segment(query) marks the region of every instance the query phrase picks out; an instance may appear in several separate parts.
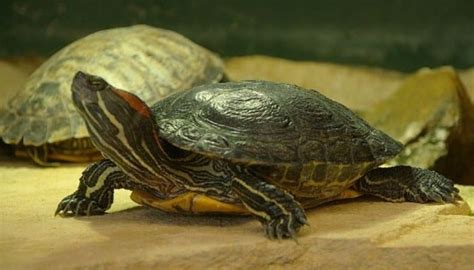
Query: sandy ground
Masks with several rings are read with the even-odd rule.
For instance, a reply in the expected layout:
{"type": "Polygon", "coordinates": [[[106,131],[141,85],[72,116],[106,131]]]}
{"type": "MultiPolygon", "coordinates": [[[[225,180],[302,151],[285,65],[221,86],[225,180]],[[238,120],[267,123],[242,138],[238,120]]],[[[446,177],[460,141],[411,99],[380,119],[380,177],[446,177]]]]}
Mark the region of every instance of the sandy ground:
{"type": "MultiPolygon", "coordinates": [[[[54,217],[53,212],[61,199],[75,190],[77,181],[86,164],[65,165],[58,168],[40,168],[27,161],[10,161],[0,158],[0,269],[63,269],[67,268],[108,269],[233,269],[315,269],[471,269],[474,264],[474,217],[468,205],[474,206],[474,186],[459,186],[466,202],[457,205],[417,204],[409,203],[393,204],[369,198],[364,198],[335,202],[307,212],[310,225],[300,232],[297,244],[293,241],[270,241],[264,237],[259,223],[251,217],[201,216],[196,217],[167,214],[135,204],[130,200],[128,191],[116,191],[115,204],[108,215],[94,217],[68,218],[54,217]]],[[[249,74],[292,81],[304,86],[313,87],[315,74],[331,74],[331,76],[318,76],[316,88],[341,90],[333,93],[333,98],[352,104],[356,109],[374,104],[378,99],[367,99],[365,95],[383,88],[387,91],[379,98],[384,98],[397,88],[405,75],[395,72],[359,69],[355,70],[337,65],[284,62],[280,69],[280,60],[258,57],[247,63],[245,58],[227,61],[228,66],[248,73],[240,74],[243,78],[249,74]],[[360,90],[356,96],[348,96],[346,90],[349,86],[360,90]],[[336,80],[332,77],[336,71],[340,79],[336,80]],[[268,63],[259,65],[253,61],[261,61],[268,63]],[[276,61],[271,66],[267,61],[276,61]]],[[[474,98],[474,72],[471,68],[460,75],[474,98]]],[[[14,70],[0,79],[16,83],[27,75],[14,70]]],[[[14,87],[2,87],[1,91],[4,96],[9,94],[14,87]]],[[[0,70],[11,70],[10,66],[5,67],[0,62],[0,70]]]]}
{"type": "MultiPolygon", "coordinates": [[[[130,200],[128,191],[118,191],[111,213],[104,216],[76,218],[53,217],[57,202],[76,189],[78,178],[86,164],[67,165],[57,168],[39,168],[26,161],[3,161],[0,165],[0,205],[1,213],[0,234],[0,269],[103,268],[131,268],[135,269],[162,268],[198,269],[207,268],[284,268],[290,265],[296,269],[311,267],[342,268],[348,267],[397,269],[427,267],[434,269],[467,269],[474,264],[474,216],[469,216],[470,210],[468,204],[464,202],[457,205],[423,205],[410,203],[394,204],[367,198],[335,202],[307,212],[311,226],[303,229],[296,244],[293,240],[281,241],[270,241],[265,238],[257,221],[249,217],[214,217],[206,216],[194,217],[168,214],[137,205],[130,200]]],[[[462,187],[463,196],[474,204],[474,187],[462,187]]]]}

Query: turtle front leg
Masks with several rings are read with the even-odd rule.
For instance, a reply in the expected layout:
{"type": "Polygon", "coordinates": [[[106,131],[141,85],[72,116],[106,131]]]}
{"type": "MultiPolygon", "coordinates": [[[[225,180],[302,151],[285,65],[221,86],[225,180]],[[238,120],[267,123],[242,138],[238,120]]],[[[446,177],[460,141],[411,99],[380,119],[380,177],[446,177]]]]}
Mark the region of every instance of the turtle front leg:
{"type": "Polygon", "coordinates": [[[66,197],[59,203],[55,213],[55,215],[59,214],[64,217],[73,216],[87,216],[104,214],[106,210],[110,208],[113,202],[113,193],[115,188],[130,188],[131,183],[128,176],[123,173],[112,161],[106,159],[92,164],[82,173],[77,191],[66,197]]]}
{"type": "Polygon", "coordinates": [[[462,199],[458,194],[459,190],[454,185],[453,181],[431,170],[405,166],[397,166],[388,168],[378,168],[370,171],[363,177],[357,181],[354,187],[358,191],[365,194],[376,196],[391,202],[405,202],[403,201],[423,203],[429,202],[452,203],[462,199]]]}
{"type": "Polygon", "coordinates": [[[249,211],[256,216],[263,225],[266,235],[271,239],[277,238],[279,239],[289,237],[295,238],[296,233],[303,225],[308,224],[304,210],[299,203],[295,200],[291,194],[253,176],[249,174],[241,174],[232,178],[232,190],[239,198],[249,211]]]}

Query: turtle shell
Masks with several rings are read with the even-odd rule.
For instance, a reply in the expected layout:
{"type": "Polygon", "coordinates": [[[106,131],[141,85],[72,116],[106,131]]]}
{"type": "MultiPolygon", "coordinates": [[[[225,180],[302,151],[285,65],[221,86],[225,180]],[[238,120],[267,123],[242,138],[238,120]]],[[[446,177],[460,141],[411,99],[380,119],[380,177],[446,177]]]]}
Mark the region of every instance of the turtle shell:
{"type": "Polygon", "coordinates": [[[186,89],[201,84],[219,81],[223,73],[223,63],[217,56],[177,33],[144,25],[112,29],[97,32],[72,43],[56,53],[30,76],[22,90],[7,103],[6,107],[0,110],[0,135],[6,143],[16,144],[22,140],[22,144],[35,146],[74,138],[89,137],[83,121],[71,102],[70,87],[73,76],[78,70],[99,75],[118,88],[128,89],[150,105],[173,92],[186,89]]]}
{"type": "Polygon", "coordinates": [[[187,91],[174,94],[158,102],[152,107],[159,129],[160,136],[177,147],[212,157],[225,159],[236,162],[256,164],[302,164],[312,162],[343,164],[364,164],[368,167],[380,164],[401,152],[401,144],[382,132],[372,127],[346,107],[322,95],[316,91],[304,89],[293,85],[263,81],[243,81],[200,86],[187,91]]]}

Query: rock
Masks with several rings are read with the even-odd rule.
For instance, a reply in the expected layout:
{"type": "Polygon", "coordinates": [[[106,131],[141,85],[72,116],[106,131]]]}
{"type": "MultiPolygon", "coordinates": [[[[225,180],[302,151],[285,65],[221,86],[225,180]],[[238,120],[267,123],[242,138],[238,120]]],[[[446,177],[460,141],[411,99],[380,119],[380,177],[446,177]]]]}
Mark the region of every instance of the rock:
{"type": "Polygon", "coordinates": [[[451,68],[440,68],[435,70],[423,69],[405,79],[401,87],[389,97],[376,105],[371,109],[363,113],[363,117],[370,123],[403,143],[405,147],[401,154],[391,161],[388,165],[405,164],[426,168],[433,168],[459,183],[474,184],[474,132],[474,108],[463,85],[455,71],[451,68]]]}
{"type": "Polygon", "coordinates": [[[471,211],[470,215],[473,216],[474,216],[474,186],[470,185],[463,186],[461,185],[457,185],[458,189],[460,190],[460,194],[463,199],[471,206],[471,211]]]}
{"type": "MultiPolygon", "coordinates": [[[[129,199],[130,192],[118,190],[110,214],[93,217],[69,218],[52,217],[57,204],[63,197],[74,191],[85,164],[65,164],[58,168],[39,168],[27,162],[9,161],[0,156],[0,210],[3,216],[0,225],[0,269],[85,268],[122,268],[143,269],[158,268],[181,269],[247,269],[251,268],[292,269],[395,269],[472,269],[474,249],[474,217],[468,203],[474,203],[474,187],[459,186],[462,195],[467,200],[457,205],[390,203],[367,197],[330,203],[307,212],[311,227],[305,227],[298,236],[298,244],[291,240],[271,241],[264,237],[259,223],[251,217],[207,216],[186,216],[162,213],[154,209],[138,206],[129,199]]],[[[295,74],[309,76],[317,82],[324,79],[327,85],[334,84],[340,98],[346,98],[343,89],[372,89],[365,93],[376,95],[385,84],[390,93],[382,98],[375,96],[368,101],[357,97],[351,101],[363,114],[368,105],[376,112],[383,103],[387,111],[397,112],[400,105],[405,105],[420,115],[414,118],[401,113],[404,122],[424,118],[426,127],[408,134],[414,151],[424,151],[416,148],[433,139],[445,138],[435,130],[447,130],[456,139],[435,140],[436,144],[446,144],[449,159],[460,158],[469,148],[459,149],[470,141],[469,124],[469,103],[456,75],[451,69],[427,70],[406,78],[400,74],[385,78],[384,73],[369,69],[361,72],[335,65],[327,64],[328,72],[323,76],[315,76],[316,69],[324,66],[288,62],[295,74]],[[421,108],[418,103],[410,105],[405,92],[412,100],[428,96],[430,100],[421,108]],[[366,76],[359,86],[351,74],[366,76]],[[385,101],[398,96],[397,102],[407,102],[395,106],[385,101]],[[340,71],[342,75],[339,82],[332,82],[335,73],[340,71]],[[312,71],[305,74],[305,65],[312,71]],[[369,78],[375,77],[373,85],[369,78]]],[[[399,130],[387,123],[390,132],[406,135],[406,128],[399,130]]],[[[274,74],[286,79],[284,69],[279,73],[274,74]]],[[[429,151],[444,153],[434,146],[429,151]]],[[[261,70],[266,68],[262,62],[261,70]]],[[[466,171],[464,167],[458,171],[466,171]]]]}
{"type": "Polygon", "coordinates": [[[311,89],[315,89],[327,96],[344,104],[352,109],[357,111],[369,108],[378,102],[388,97],[400,86],[405,75],[401,73],[377,68],[357,67],[328,63],[293,61],[279,58],[257,55],[253,56],[248,56],[231,58],[226,61],[226,73],[231,80],[247,80],[256,79],[290,83],[311,89]]]}
{"type": "Polygon", "coordinates": [[[462,81],[470,96],[471,102],[474,103],[474,68],[470,68],[470,69],[463,71],[459,72],[461,80],[462,81]]]}
{"type": "MultiPolygon", "coordinates": [[[[470,212],[468,204],[451,205],[400,203],[390,203],[368,198],[334,202],[309,211],[308,218],[311,225],[300,232],[297,243],[291,240],[271,241],[265,238],[259,223],[251,217],[207,216],[185,216],[162,213],[154,209],[139,207],[128,198],[130,192],[116,191],[115,202],[110,214],[95,217],[63,218],[52,216],[59,200],[76,189],[78,178],[85,165],[67,165],[57,168],[39,168],[28,163],[3,161],[0,165],[0,209],[2,216],[0,227],[0,269],[85,268],[89,269],[118,268],[147,269],[161,268],[172,269],[313,269],[317,268],[330,269],[472,269],[474,248],[474,217],[466,215],[470,212]]],[[[473,190],[463,194],[474,194],[473,190]]]]}
{"type": "MultiPolygon", "coordinates": [[[[352,67],[326,63],[308,62],[299,62],[264,56],[234,57],[226,61],[226,71],[230,79],[263,79],[297,84],[307,88],[316,89],[327,96],[342,103],[358,113],[369,122],[407,145],[404,151],[398,158],[393,160],[391,164],[407,164],[427,168],[433,168],[445,174],[459,183],[474,184],[474,112],[474,107],[456,72],[451,67],[432,70],[426,69],[411,75],[380,69],[361,67],[352,67]]],[[[460,72],[463,83],[474,92],[474,68],[460,72]]]]}

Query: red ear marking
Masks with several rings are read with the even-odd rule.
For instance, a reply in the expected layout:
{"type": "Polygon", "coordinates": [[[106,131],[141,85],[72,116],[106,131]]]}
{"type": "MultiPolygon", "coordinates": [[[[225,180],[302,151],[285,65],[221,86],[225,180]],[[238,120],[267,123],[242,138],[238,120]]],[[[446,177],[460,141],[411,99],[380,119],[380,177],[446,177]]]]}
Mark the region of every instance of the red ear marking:
{"type": "Polygon", "coordinates": [[[151,113],[149,107],[141,100],[136,96],[132,94],[122,90],[116,89],[112,89],[113,93],[114,92],[122,98],[137,112],[143,116],[147,118],[150,118],[151,113]]]}

